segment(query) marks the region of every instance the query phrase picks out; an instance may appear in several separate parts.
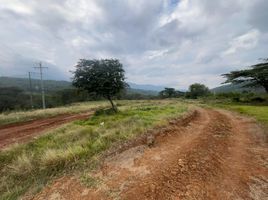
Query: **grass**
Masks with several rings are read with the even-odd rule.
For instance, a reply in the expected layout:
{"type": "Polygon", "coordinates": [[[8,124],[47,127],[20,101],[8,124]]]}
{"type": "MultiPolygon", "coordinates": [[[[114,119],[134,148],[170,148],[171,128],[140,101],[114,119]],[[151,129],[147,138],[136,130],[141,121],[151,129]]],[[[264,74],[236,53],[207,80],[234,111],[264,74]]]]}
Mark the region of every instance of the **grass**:
{"type": "Polygon", "coordinates": [[[36,110],[32,111],[5,112],[0,114],[0,126],[15,123],[24,122],[33,120],[38,119],[47,118],[63,114],[72,114],[79,113],[83,111],[85,111],[93,109],[97,109],[101,107],[107,106],[109,104],[105,101],[91,101],[93,102],[81,103],[76,103],[68,106],[55,108],[49,108],[45,110],[41,109],[36,110]]]}
{"type": "Polygon", "coordinates": [[[87,187],[94,188],[98,186],[100,184],[101,180],[98,179],[89,175],[88,173],[85,173],[81,175],[80,179],[81,183],[87,187]]]}
{"type": "Polygon", "coordinates": [[[257,120],[265,125],[268,125],[268,105],[266,104],[254,104],[256,105],[250,104],[245,104],[230,102],[228,102],[224,100],[218,100],[217,102],[208,100],[206,102],[202,101],[201,102],[197,102],[196,104],[202,106],[207,106],[216,108],[220,108],[229,110],[237,112],[241,114],[247,115],[253,117],[257,120]]]}
{"type": "Polygon", "coordinates": [[[255,118],[259,121],[267,125],[268,125],[268,106],[263,106],[245,105],[234,105],[230,104],[232,105],[224,105],[223,107],[228,109],[231,110],[238,112],[242,114],[247,114],[245,115],[251,116],[255,118]]]}
{"type": "MultiPolygon", "coordinates": [[[[148,100],[146,101],[119,101],[118,103],[120,112],[116,113],[97,112],[93,117],[87,120],[79,121],[74,122],[53,130],[42,136],[26,144],[19,144],[12,146],[7,149],[0,151],[0,199],[17,199],[25,193],[36,193],[45,185],[57,177],[61,176],[68,173],[81,173],[86,170],[93,168],[98,164],[98,158],[103,152],[119,142],[128,140],[156,126],[168,124],[169,119],[174,118],[179,116],[187,110],[187,106],[175,100],[166,100],[158,101],[148,100]]],[[[84,176],[84,182],[90,185],[94,185],[96,181],[84,176]]]]}

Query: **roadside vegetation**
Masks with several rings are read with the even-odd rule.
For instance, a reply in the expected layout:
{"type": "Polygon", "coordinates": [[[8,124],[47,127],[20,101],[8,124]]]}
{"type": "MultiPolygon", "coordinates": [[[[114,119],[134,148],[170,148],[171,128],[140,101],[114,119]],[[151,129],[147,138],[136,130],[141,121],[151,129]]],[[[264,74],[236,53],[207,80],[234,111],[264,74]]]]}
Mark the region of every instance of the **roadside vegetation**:
{"type": "Polygon", "coordinates": [[[20,111],[14,112],[16,111],[8,112],[4,112],[0,114],[0,126],[15,123],[30,121],[32,120],[53,117],[58,115],[69,114],[73,114],[98,109],[102,107],[104,107],[108,105],[108,103],[103,101],[89,101],[91,102],[79,103],[75,103],[68,106],[63,107],[51,108],[45,110],[41,109],[30,111],[32,110],[24,111],[20,111]]]}
{"type": "MultiPolygon", "coordinates": [[[[117,104],[119,111],[115,113],[108,110],[101,109],[97,111],[93,117],[87,120],[76,121],[53,130],[45,134],[26,144],[17,144],[0,151],[0,199],[16,199],[27,192],[29,194],[38,192],[41,188],[56,177],[70,173],[83,173],[83,171],[93,168],[98,164],[98,157],[106,150],[114,145],[132,138],[145,132],[147,130],[159,126],[167,125],[169,120],[180,116],[187,111],[187,105],[177,100],[161,100],[156,101],[150,100],[148,101],[118,101],[117,104]]],[[[81,104],[78,109],[88,107],[88,104],[81,104]]],[[[94,104],[96,109],[97,104],[94,104]]]]}
{"type": "Polygon", "coordinates": [[[219,108],[237,112],[241,114],[247,115],[253,117],[260,122],[266,125],[268,125],[268,95],[262,94],[258,94],[243,92],[245,93],[222,93],[209,96],[210,97],[201,98],[196,101],[186,101],[192,104],[198,104],[202,106],[208,107],[219,108]]]}
{"type": "Polygon", "coordinates": [[[268,106],[256,105],[246,105],[228,104],[222,104],[220,105],[215,105],[218,107],[234,111],[239,112],[239,113],[254,117],[254,118],[263,123],[267,125],[268,125],[268,106]]]}
{"type": "Polygon", "coordinates": [[[231,92],[227,93],[222,93],[211,95],[206,97],[200,98],[196,101],[187,101],[194,104],[201,104],[201,106],[219,108],[233,111],[246,115],[253,117],[260,122],[266,125],[268,125],[268,95],[264,94],[256,94],[249,92],[237,93],[239,92],[231,92]]]}

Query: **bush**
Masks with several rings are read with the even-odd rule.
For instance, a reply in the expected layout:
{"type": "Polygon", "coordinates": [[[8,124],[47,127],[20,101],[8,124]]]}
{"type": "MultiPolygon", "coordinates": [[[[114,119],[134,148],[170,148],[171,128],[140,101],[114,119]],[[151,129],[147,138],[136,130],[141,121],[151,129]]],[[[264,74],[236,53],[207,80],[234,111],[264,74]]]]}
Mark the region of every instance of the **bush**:
{"type": "Polygon", "coordinates": [[[111,115],[117,113],[111,108],[107,109],[100,109],[96,110],[94,114],[95,116],[106,115],[111,115]]]}
{"type": "Polygon", "coordinates": [[[199,97],[209,96],[211,94],[209,90],[205,85],[197,83],[190,85],[189,90],[190,91],[186,93],[185,97],[188,98],[197,99],[199,97]]]}
{"type": "Polygon", "coordinates": [[[0,90],[0,112],[17,109],[23,109],[30,108],[29,101],[30,97],[19,88],[15,87],[1,87],[0,90]]]}

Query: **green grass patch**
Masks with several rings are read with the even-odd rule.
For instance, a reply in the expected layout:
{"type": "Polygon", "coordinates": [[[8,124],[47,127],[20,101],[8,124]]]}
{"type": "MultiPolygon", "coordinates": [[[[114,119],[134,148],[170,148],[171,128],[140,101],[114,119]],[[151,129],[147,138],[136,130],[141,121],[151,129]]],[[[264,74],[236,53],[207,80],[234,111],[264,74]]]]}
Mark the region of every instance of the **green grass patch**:
{"type": "MultiPolygon", "coordinates": [[[[55,178],[67,173],[81,173],[86,170],[93,168],[98,164],[98,156],[104,151],[108,149],[115,144],[132,138],[158,125],[164,125],[168,124],[169,119],[174,118],[179,116],[187,110],[187,106],[176,100],[160,100],[156,101],[150,100],[145,101],[119,101],[120,105],[118,113],[112,113],[104,111],[96,112],[92,118],[71,123],[51,131],[44,135],[26,144],[19,144],[12,146],[5,150],[0,151],[0,199],[17,199],[27,191],[33,193],[39,191],[42,187],[55,178]]],[[[85,182],[89,182],[91,185],[92,180],[85,178],[85,182]]]]}
{"type": "Polygon", "coordinates": [[[244,114],[255,117],[258,121],[265,123],[267,126],[268,124],[268,106],[262,106],[244,105],[228,105],[227,108],[238,112],[242,114],[244,114]]]}
{"type": "Polygon", "coordinates": [[[208,106],[225,109],[233,111],[246,115],[253,117],[260,122],[261,122],[266,125],[268,125],[268,106],[266,105],[243,105],[239,104],[231,103],[226,104],[222,103],[221,104],[217,103],[218,104],[212,103],[214,104],[208,104],[208,106]]]}

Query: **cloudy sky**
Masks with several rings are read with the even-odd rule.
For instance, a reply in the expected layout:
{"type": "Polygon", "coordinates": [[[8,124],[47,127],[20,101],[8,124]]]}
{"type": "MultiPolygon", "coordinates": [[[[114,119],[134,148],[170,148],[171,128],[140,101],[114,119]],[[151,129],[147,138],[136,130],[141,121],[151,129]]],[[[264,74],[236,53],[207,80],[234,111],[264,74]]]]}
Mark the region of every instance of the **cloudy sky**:
{"type": "Polygon", "coordinates": [[[162,85],[185,89],[192,83],[197,82],[203,83],[211,87],[219,85],[223,81],[220,74],[245,67],[258,62],[258,58],[268,58],[268,0],[262,0],[37,0],[0,0],[0,76],[26,76],[28,71],[33,71],[33,67],[39,61],[49,68],[46,72],[46,77],[51,79],[68,80],[71,76],[70,71],[80,58],[119,58],[124,65],[128,81],[140,84],[147,84],[162,85]]]}

